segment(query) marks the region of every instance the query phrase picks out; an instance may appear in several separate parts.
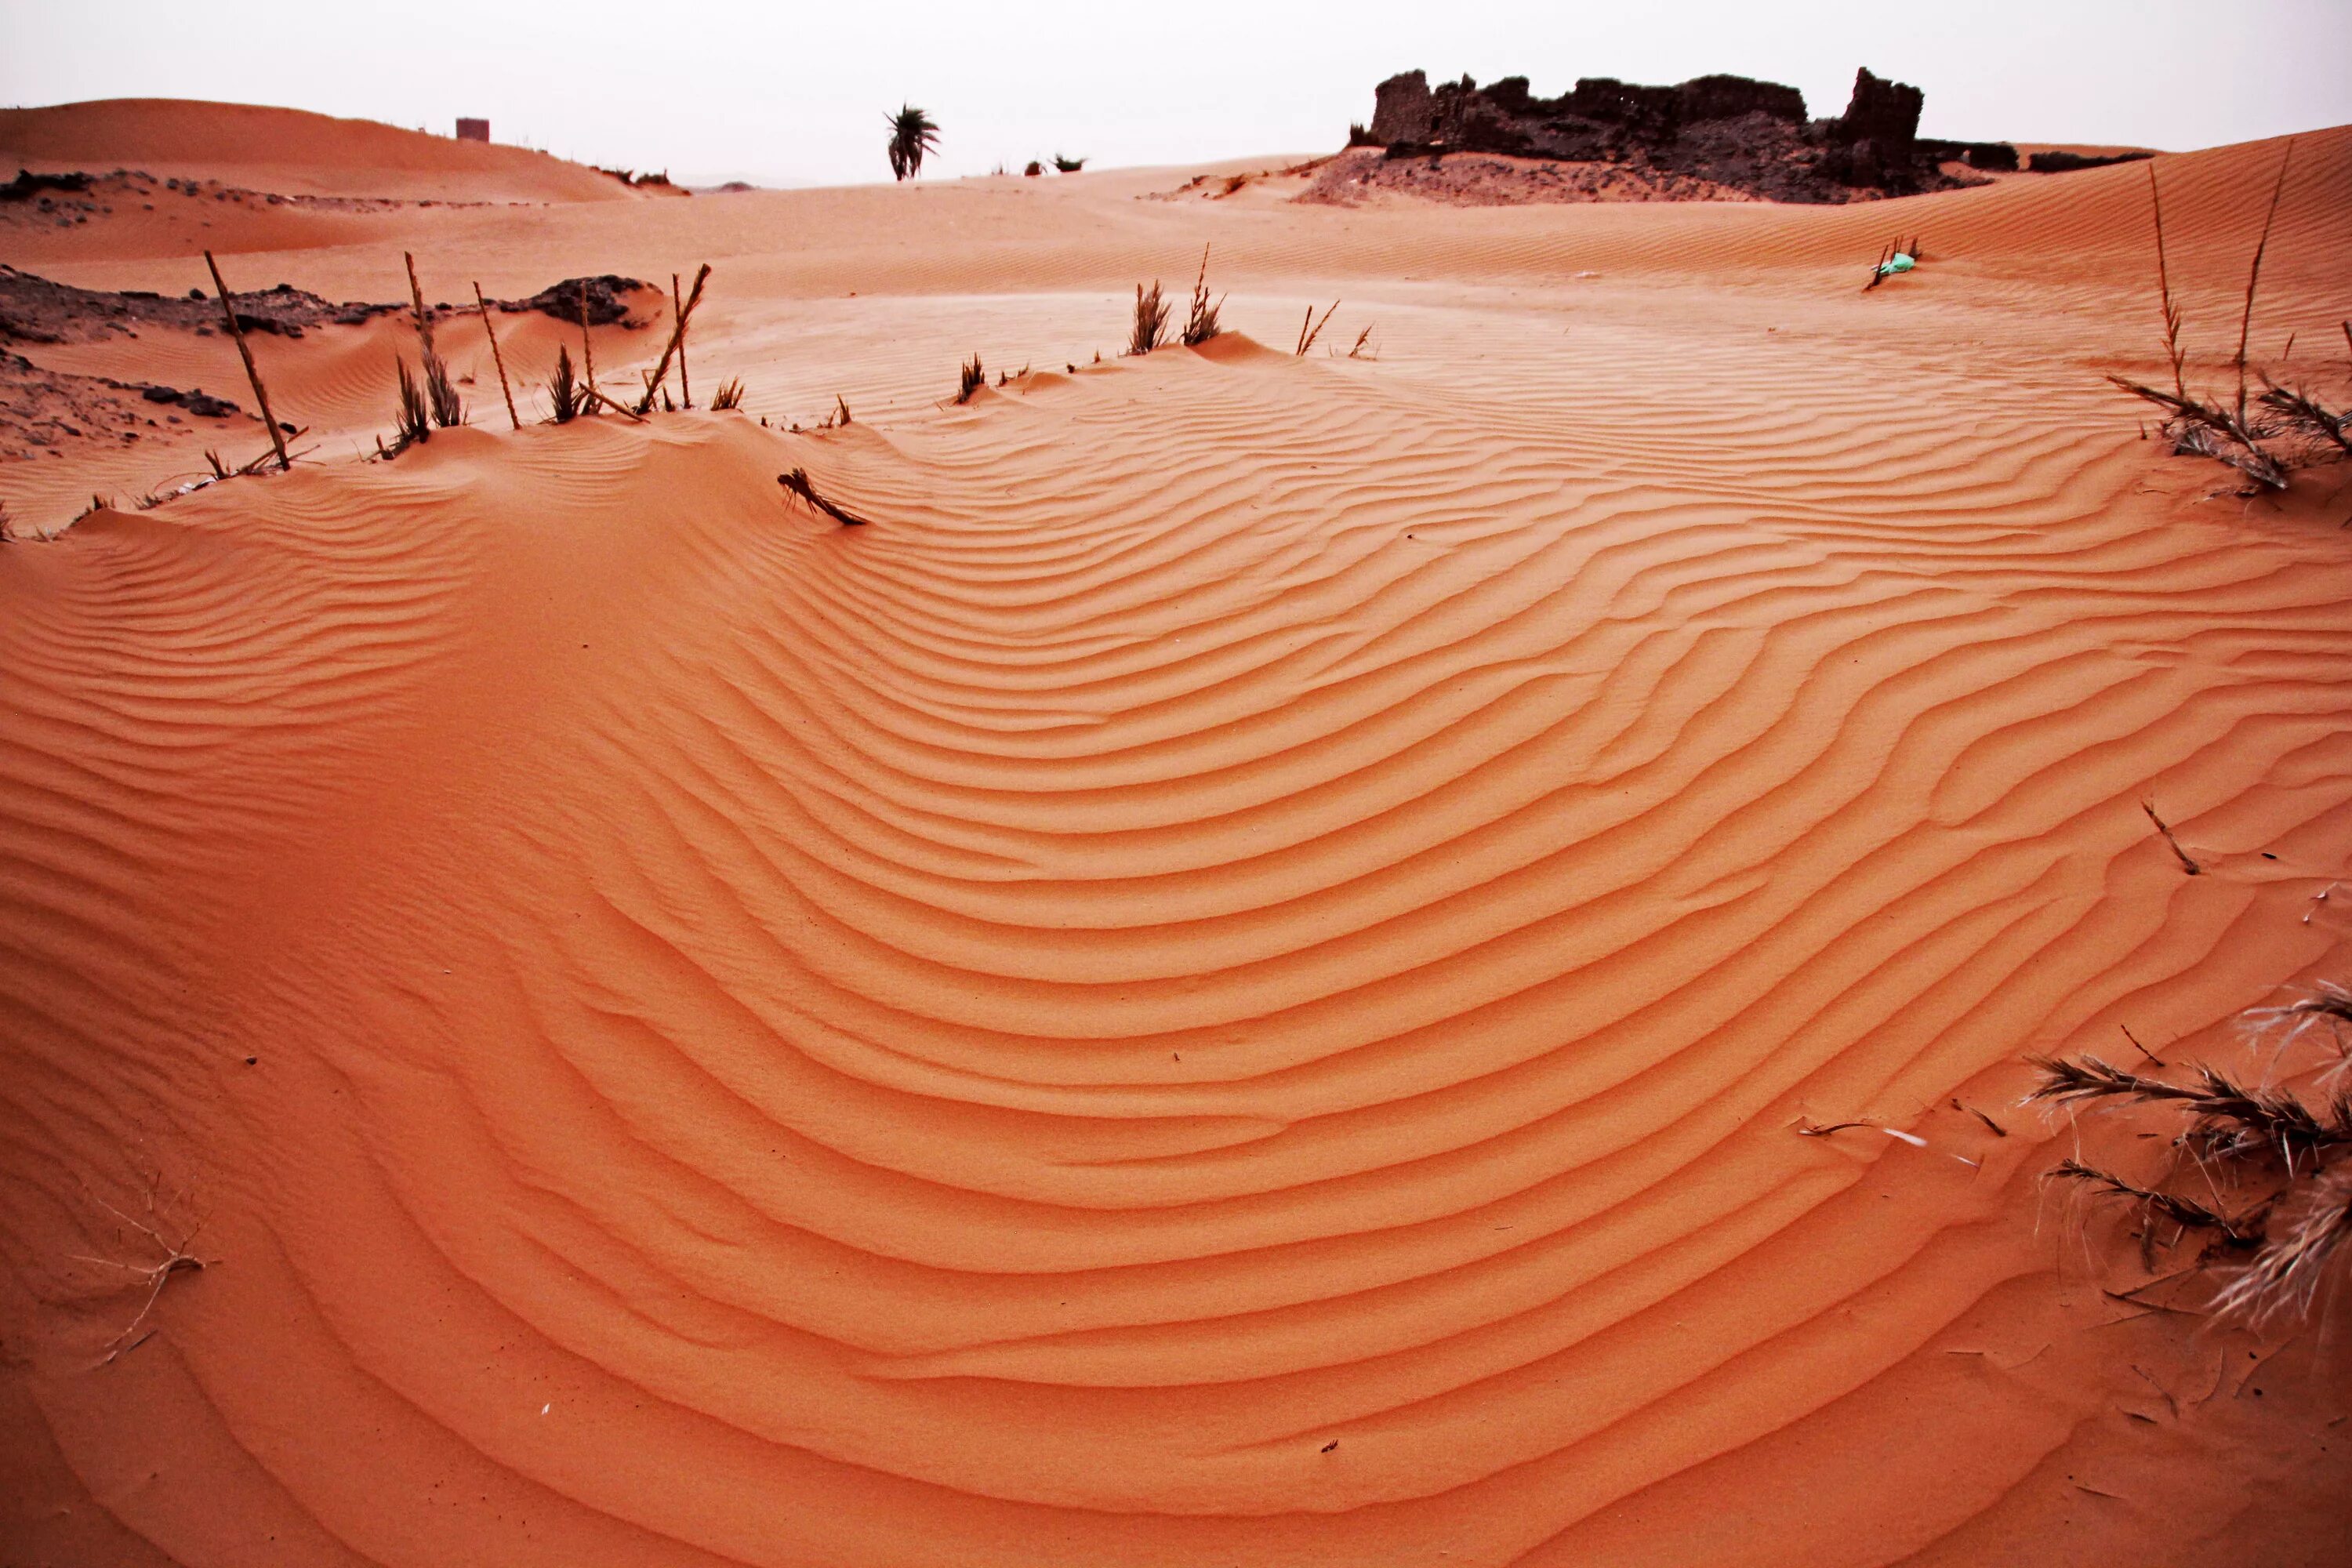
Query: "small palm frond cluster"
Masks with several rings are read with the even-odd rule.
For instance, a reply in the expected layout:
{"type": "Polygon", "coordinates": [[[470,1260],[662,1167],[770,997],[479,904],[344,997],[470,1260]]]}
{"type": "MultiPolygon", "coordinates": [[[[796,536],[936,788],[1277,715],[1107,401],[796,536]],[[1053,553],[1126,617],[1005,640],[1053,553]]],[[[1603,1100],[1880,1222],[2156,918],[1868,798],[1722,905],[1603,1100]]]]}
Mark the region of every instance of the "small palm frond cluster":
{"type": "Polygon", "coordinates": [[[2215,1311],[2259,1325],[2277,1318],[2309,1314],[2336,1260],[2352,1248],[2352,1089],[2343,1086],[2352,1064],[2352,991],[2323,981],[2310,994],[2280,1006],[2252,1010],[2241,1016],[2250,1037],[2276,1064],[2284,1052],[2315,1031],[2327,1031],[2336,1060],[2305,1089],[2253,1082],[2207,1063],[2168,1078],[2152,1058],[2147,1069],[2121,1067],[2088,1054],[2074,1059],[2033,1058],[2042,1079],[2026,1100],[2074,1107],[2117,1105],[2165,1106],[2188,1119],[2171,1142],[2173,1166],[2158,1179],[2137,1183],[2074,1158],[2061,1163],[2053,1174],[2137,1205],[2144,1253],[2153,1259],[2159,1224],[2173,1227],[2172,1245],[2192,1232],[2208,1232],[2237,1265],[2212,1297],[2215,1311]]]}
{"type": "Polygon", "coordinates": [[[940,128],[920,109],[908,105],[887,119],[890,132],[887,151],[894,179],[900,182],[919,174],[927,157],[938,150],[940,128]]]}

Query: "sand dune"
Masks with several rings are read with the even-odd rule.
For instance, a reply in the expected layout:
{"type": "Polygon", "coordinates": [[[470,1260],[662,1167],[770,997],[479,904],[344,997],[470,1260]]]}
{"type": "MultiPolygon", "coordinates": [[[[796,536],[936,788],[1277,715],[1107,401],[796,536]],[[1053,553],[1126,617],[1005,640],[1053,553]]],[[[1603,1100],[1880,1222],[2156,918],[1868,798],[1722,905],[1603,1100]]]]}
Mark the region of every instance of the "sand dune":
{"type": "Polygon", "coordinates": [[[162,177],[205,179],[287,195],[493,203],[627,200],[636,194],[595,170],[521,147],[457,141],[369,121],[340,119],[290,109],[183,100],[131,99],[0,110],[0,163],[45,172],[141,169],[162,177]]]}
{"type": "MultiPolygon", "coordinates": [[[[269,251],[269,214],[241,218],[244,261],[336,298],[377,298],[404,241],[438,294],[523,291],[571,272],[719,267],[692,374],[751,377],[755,412],[507,428],[472,335],[443,330],[478,418],[386,465],[338,455],[379,428],[395,322],[260,343],[265,371],[324,449],[288,477],[235,481],[0,552],[0,1109],[9,1534],[52,1558],[140,1562],[961,1564],[2328,1563],[2345,1541],[2342,1331],[2265,1341],[2105,1295],[2116,1269],[2039,1180],[2074,1135],[2017,1100],[2027,1052],[2110,1048],[2122,1025],[2178,1060],[2235,1050],[2231,1016],[2295,980],[2345,976],[2352,799],[2344,469],[2257,508],[2145,443],[2099,373],[2153,362],[2140,167],[1869,206],[1349,212],[1134,200],[1180,176],[741,196],[649,207],[359,216],[334,246],[269,251]],[[1205,240],[1245,335],[1104,364],[1135,277],[1184,278],[1205,240]],[[1290,357],[1298,310],[1339,294],[1380,358],[1290,357]],[[1891,226],[1927,233],[1931,265],[1865,298],[1859,268],[1891,226]],[[875,521],[844,531],[780,496],[793,465],[875,521]],[[142,1267],[202,1225],[131,1350],[142,1267]],[[971,350],[1028,377],[940,407],[971,350]],[[2139,810],[2152,795],[2208,868],[2185,879],[2139,810]],[[858,423],[794,435],[840,392],[858,423]]],[[[2214,367],[2275,144],[2162,159],[2201,374],[2214,367]]],[[[2352,133],[2305,138],[2271,256],[2264,341],[2334,330],[2352,209],[2352,133]]],[[[37,259],[77,282],[179,287],[184,241],[124,217],[37,259]]],[[[45,350],[45,364],[235,386],[223,342],[137,339],[45,350]]],[[[0,468],[0,494],[67,499],[176,447],[0,468]]],[[[535,384],[562,330],[502,321],[510,367],[535,384]]],[[[598,364],[625,384],[651,334],[604,330],[598,364]]]]}

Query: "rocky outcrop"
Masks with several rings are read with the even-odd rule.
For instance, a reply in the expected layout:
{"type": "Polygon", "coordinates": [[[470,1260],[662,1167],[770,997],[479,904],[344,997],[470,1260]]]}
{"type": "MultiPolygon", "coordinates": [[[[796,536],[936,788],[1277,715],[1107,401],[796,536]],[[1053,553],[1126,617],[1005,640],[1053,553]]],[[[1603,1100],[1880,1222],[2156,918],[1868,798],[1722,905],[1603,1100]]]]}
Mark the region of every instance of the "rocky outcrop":
{"type": "Polygon", "coordinates": [[[1786,202],[1840,202],[1948,187],[1972,182],[1942,171],[1948,160],[1980,168],[2014,168],[2016,153],[2005,144],[1925,142],[1916,134],[1925,96],[1918,88],[1878,77],[1863,68],[1844,113],[1832,120],[1809,121],[1802,94],[1791,86],[1727,75],[1705,76],[1673,86],[1649,86],[1604,78],[1583,78],[1558,99],[1537,97],[1523,76],[1504,79],[1482,89],[1469,78],[1432,87],[1422,71],[1405,72],[1379,84],[1371,125],[1360,140],[1384,148],[1391,158],[1467,153],[1616,165],[1622,174],[1680,188],[1720,188],[1786,202]]]}

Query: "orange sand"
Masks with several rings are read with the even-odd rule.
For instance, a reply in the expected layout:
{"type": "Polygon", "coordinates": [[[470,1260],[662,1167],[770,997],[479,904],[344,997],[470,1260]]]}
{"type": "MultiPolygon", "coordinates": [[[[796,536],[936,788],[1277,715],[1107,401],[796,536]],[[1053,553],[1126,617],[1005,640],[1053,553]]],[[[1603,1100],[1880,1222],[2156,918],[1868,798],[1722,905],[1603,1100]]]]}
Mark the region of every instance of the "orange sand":
{"type": "Polygon", "coordinates": [[[280,108],[173,100],[113,100],[36,109],[0,109],[0,164],[45,171],[142,169],[159,177],[199,178],[286,195],[503,203],[627,200],[638,193],[592,169],[520,146],[459,142],[439,135],[280,108]]]}
{"type": "MultiPolygon", "coordinates": [[[[144,214],[10,237],[11,263],[90,286],[187,289],[213,243],[237,282],[392,300],[411,247],[435,297],[527,292],[570,272],[718,269],[690,362],[698,394],[736,374],[779,426],[848,401],[857,424],[808,436],[710,413],[508,430],[476,328],[443,328],[477,421],[385,466],[350,460],[387,418],[394,321],[258,344],[281,414],[310,427],[306,463],[0,551],[0,1540],[24,1562],[954,1565],[2339,1563],[2352,1486],[2345,1299],[2322,1333],[2266,1342],[2105,1295],[2139,1282],[2131,1246],[2038,1184],[2074,1135],[2016,1104],[2027,1051],[2114,1050],[2119,1024],[2177,1060],[2232,1050],[2230,1016],[2293,980],[2346,976],[2352,827],[2352,500],[2336,468],[2274,504],[2219,498],[2221,470],[2160,456],[2099,373],[2155,371],[2143,165],[1864,207],[1317,208],[1151,199],[1196,170],[537,208],[227,214],[195,239],[144,214]],[[1189,282],[1202,242],[1241,337],[1118,361],[1132,281],[1189,282]],[[1287,355],[1301,309],[1339,297],[1327,344],[1376,323],[1377,361],[1287,355]],[[772,476],[797,464],[876,523],[843,531],[782,501],[772,476]],[[130,1342],[154,1250],[118,1210],[195,1253],[130,1342]],[[1928,265],[1864,298],[1863,267],[1895,229],[1926,235],[1928,265]],[[1033,375],[940,409],[967,353],[1033,375]],[[2209,869],[2185,879],[2139,813],[2151,795],[2209,869]],[[1795,1136],[1801,1119],[1870,1119],[1921,1138],[1795,1136]]],[[[2257,338],[2319,373],[2352,250],[2352,132],[2304,138],[2273,245],[2257,338]]],[[[2263,143],[2160,161],[2200,374],[2219,355],[2278,149],[2263,143]]],[[[20,524],[160,483],[194,437],[0,468],[20,524]]],[[[243,392],[226,343],[159,335],[31,353],[44,365],[243,392]]],[[[535,396],[562,330],[505,318],[509,359],[535,396]]],[[[607,329],[599,373],[628,384],[659,343],[607,329]]]]}

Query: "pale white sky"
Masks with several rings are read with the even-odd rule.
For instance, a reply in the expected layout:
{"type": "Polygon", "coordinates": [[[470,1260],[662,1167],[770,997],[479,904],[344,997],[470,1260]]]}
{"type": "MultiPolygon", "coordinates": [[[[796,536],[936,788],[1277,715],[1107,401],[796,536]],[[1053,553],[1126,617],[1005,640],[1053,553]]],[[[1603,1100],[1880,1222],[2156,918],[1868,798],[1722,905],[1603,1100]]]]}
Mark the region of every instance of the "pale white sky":
{"type": "Polygon", "coordinates": [[[1839,112],[1860,64],[1926,89],[1925,132],[1963,138],[2202,146],[2352,121],[2352,0],[1813,0],[1810,3],[1354,0],[1342,5],[1213,0],[1150,8],[1058,0],[917,0],[894,5],[766,0],[341,3],[330,0],[0,0],[0,104],[25,106],[110,97],[205,98],[285,105],[447,132],[458,114],[488,116],[496,136],[593,163],[670,171],[683,182],[835,183],[886,180],[883,116],[905,100],[927,109],[945,130],[935,174],[972,174],[1062,151],[1112,166],[1334,149],[1385,76],[1418,66],[1436,79],[1525,75],[1547,96],[1590,74],[1664,84],[1720,70],[1797,85],[1816,116],[1839,112]]]}

